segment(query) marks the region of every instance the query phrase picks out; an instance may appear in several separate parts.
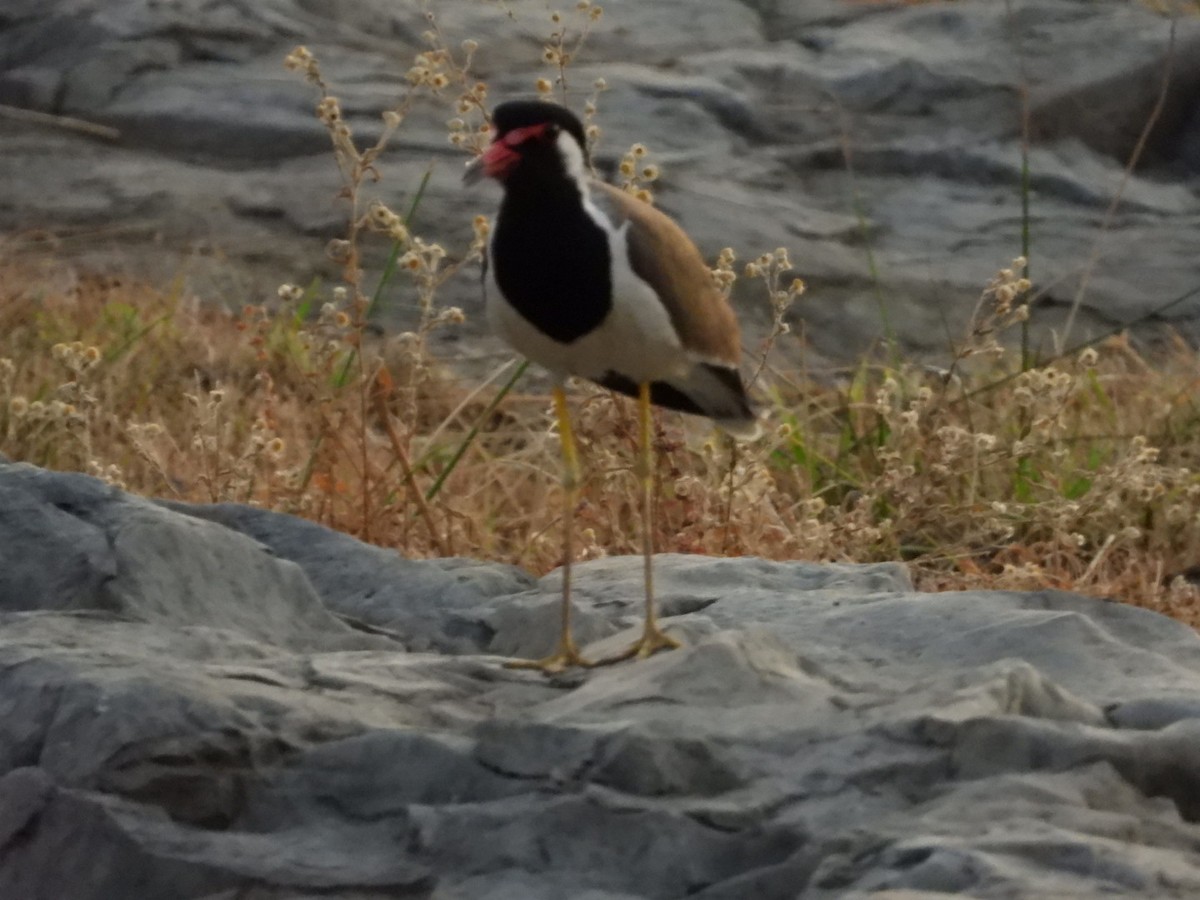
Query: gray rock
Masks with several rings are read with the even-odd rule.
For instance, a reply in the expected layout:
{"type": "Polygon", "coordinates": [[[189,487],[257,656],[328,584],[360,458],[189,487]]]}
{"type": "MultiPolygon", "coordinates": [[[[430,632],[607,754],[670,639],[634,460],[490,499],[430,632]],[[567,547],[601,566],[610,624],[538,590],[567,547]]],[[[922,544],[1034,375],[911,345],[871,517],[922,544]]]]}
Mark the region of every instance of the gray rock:
{"type": "Polygon", "coordinates": [[[406,835],[392,825],[290,834],[215,831],[189,828],[120,798],[67,789],[56,789],[23,841],[22,852],[9,856],[0,868],[0,884],[6,895],[41,900],[58,897],[101,898],[127,897],[201,897],[228,887],[306,889],[332,897],[331,889],[349,888],[383,897],[409,896],[431,885],[429,870],[407,861],[394,850],[406,835]]]}
{"type": "Polygon", "coordinates": [[[398,633],[410,649],[481,652],[491,639],[491,631],[464,614],[496,597],[505,597],[530,588],[537,582],[527,573],[512,566],[490,565],[459,559],[424,561],[405,560],[394,551],[372,546],[302,519],[237,504],[196,505],[171,502],[169,508],[234,529],[267,546],[274,555],[299,565],[327,608],[345,616],[398,633]]]}
{"type": "Polygon", "coordinates": [[[273,557],[264,547],[225,528],[171,512],[118,491],[86,476],[50,473],[25,465],[0,464],[0,527],[13,535],[0,546],[0,610],[59,609],[104,610],[143,621],[177,626],[196,625],[233,630],[285,646],[371,647],[371,639],[356,634],[324,608],[297,566],[273,557]]]}
{"type": "Polygon", "coordinates": [[[0,798],[3,802],[0,806],[0,845],[6,845],[25,829],[31,821],[44,810],[54,790],[54,782],[43,770],[33,767],[23,768],[10,768],[0,780],[0,798]]]}
{"type": "MultiPolygon", "coordinates": [[[[5,539],[0,551],[3,575],[0,584],[0,609],[66,609],[99,605],[104,584],[116,576],[116,564],[103,532],[13,480],[6,476],[0,484],[0,523],[5,539]]],[[[6,464],[5,475],[11,471],[6,464]]]]}
{"type": "Polygon", "coordinates": [[[1183,720],[1200,718],[1200,706],[1194,698],[1187,697],[1177,698],[1162,698],[1148,697],[1115,704],[1106,711],[1109,719],[1116,727],[1144,730],[1158,730],[1183,720]]]}
{"type": "MultiPolygon", "coordinates": [[[[558,573],[537,581],[513,569],[461,560],[412,561],[294,518],[238,505],[154,504],[85,477],[0,463],[0,896],[36,900],[382,898],[751,898],[986,897],[1191,896],[1200,890],[1200,638],[1189,628],[1144,609],[1058,592],[915,593],[902,565],[824,565],[664,555],[655,559],[664,624],[685,646],[649,659],[549,678],[503,667],[498,652],[537,652],[557,624],[558,573]]],[[[598,659],[627,645],[640,623],[641,559],[609,558],[577,566],[576,591],[586,653],[598,659]]]]}
{"type": "MultiPolygon", "coordinates": [[[[1173,330],[1200,341],[1200,298],[1177,300],[1200,284],[1200,165],[1197,161],[1200,20],[1180,15],[1162,114],[1106,235],[1099,226],[1123,179],[1123,168],[1159,98],[1170,22],[1142,2],[1033,0],[1015,6],[982,0],[940,4],[872,4],[671,0],[650,4],[610,4],[571,70],[571,102],[577,107],[594,77],[605,76],[610,88],[601,98],[599,168],[609,173],[633,140],[649,144],[664,167],[657,201],[680,219],[710,257],[729,244],[744,258],[787,244],[812,290],[792,313],[807,342],[780,349],[816,361],[853,359],[885,338],[937,362],[964,333],[980,290],[1022,247],[1021,172],[1022,95],[1029,100],[1031,272],[1038,292],[1031,328],[1041,353],[1134,323],[1147,341],[1173,330]],[[1082,273],[1094,255],[1098,260],[1081,296],[1082,273]]],[[[426,24],[417,9],[377,0],[160,3],[143,0],[9,2],[0,32],[0,102],[115,125],[122,135],[115,147],[73,133],[8,122],[0,134],[6,174],[0,192],[0,227],[81,231],[68,245],[85,266],[113,267],[113,247],[96,226],[121,226],[120,265],[167,281],[185,270],[189,290],[239,301],[268,299],[280,282],[337,277],[322,248],[346,227],[327,137],[312,115],[314,92],[280,67],[285,52],[304,41],[319,55],[361,143],[379,133],[381,112],[395,104],[426,24]]],[[[445,140],[450,108],[423,100],[413,107],[371,193],[404,209],[430,166],[433,173],[418,212],[417,229],[455,249],[467,245],[471,216],[494,206],[494,191],[465,191],[458,180],[463,158],[445,140]]],[[[448,43],[479,39],[476,72],[490,82],[492,99],[528,94],[545,69],[540,53],[552,27],[542,0],[515,0],[505,4],[445,4],[435,12],[448,43]]],[[[440,298],[467,311],[466,340],[441,347],[460,369],[479,371],[507,352],[486,336],[474,277],[446,284],[440,298]]],[[[380,318],[387,327],[410,327],[416,314],[411,290],[399,283],[387,296],[380,318]]],[[[759,285],[735,289],[751,343],[767,326],[759,285]]],[[[366,263],[375,272],[386,248],[372,246],[366,263]]]]}
{"type": "Polygon", "coordinates": [[[1200,172],[1200,105],[1197,105],[1186,117],[1179,136],[1178,161],[1190,172],[1195,173],[1200,172]]]}
{"type": "Polygon", "coordinates": [[[0,102],[21,108],[42,111],[53,108],[62,88],[62,74],[54,68],[37,66],[25,66],[9,69],[0,74],[0,102]]]}

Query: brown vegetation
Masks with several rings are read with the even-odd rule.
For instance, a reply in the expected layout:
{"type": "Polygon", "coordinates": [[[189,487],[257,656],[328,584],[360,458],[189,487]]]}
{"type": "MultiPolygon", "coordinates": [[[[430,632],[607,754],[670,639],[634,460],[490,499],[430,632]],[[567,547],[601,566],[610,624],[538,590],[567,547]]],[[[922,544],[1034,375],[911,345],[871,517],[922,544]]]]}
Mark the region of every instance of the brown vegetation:
{"type": "MultiPolygon", "coordinates": [[[[219,300],[75,271],[63,260],[27,253],[20,235],[0,246],[0,450],[14,460],[88,472],[140,493],[199,501],[239,501],[302,515],[412,556],[460,554],[513,562],[542,572],[558,564],[559,457],[545,395],[502,390],[505,373],[473,385],[429,356],[431,330],[455,325],[463,313],[437,305],[438,288],[476,258],[486,238],[487,222],[478,218],[474,244],[451,266],[442,247],[409,233],[408,219],[371,200],[366,190],[416,91],[445,97],[451,143],[475,151],[485,137],[487,88],[469,73],[475,41],[450,50],[431,15],[427,49],[407,72],[412,91],[384,115],[387,130],[376,145],[360,150],[312,54],[300,47],[286,61],[318,89],[317,115],[329,131],[349,211],[348,234],[327,249],[343,269],[344,284],[325,293],[283,285],[277,302],[228,313],[219,300]],[[358,244],[371,232],[394,246],[387,277],[405,278],[422,319],[415,331],[372,340],[366,327],[373,300],[365,291],[358,244]]],[[[1196,351],[1180,342],[1150,363],[1121,335],[1041,364],[1005,351],[1004,333],[1027,319],[1031,289],[1019,259],[987,286],[949,370],[872,359],[843,372],[779,371],[771,362],[772,344],[790,340],[788,308],[804,290],[782,248],[737,269],[731,251],[720,254],[713,276],[726,291],[737,277],[761,280],[774,329],[747,366],[768,409],[767,437],[742,447],[676,415],[658,415],[656,546],[661,551],[861,562],[904,559],[922,588],[1060,588],[1119,598],[1200,622],[1200,591],[1185,573],[1200,562],[1200,373],[1196,351]]],[[[581,558],[639,552],[638,490],[631,468],[636,431],[631,407],[609,393],[578,386],[578,436],[586,465],[578,521],[581,558]]],[[[535,84],[543,95],[566,89],[568,66],[600,11],[584,2],[575,32],[555,18],[545,57],[558,76],[535,84]]],[[[622,163],[627,189],[645,195],[658,172],[637,144],[622,163]]],[[[600,80],[585,107],[590,139],[596,139],[600,80]]]]}
{"type": "MultiPolygon", "coordinates": [[[[305,516],[410,555],[460,554],[505,560],[542,572],[558,564],[559,461],[545,396],[513,393],[489,411],[497,387],[466,384],[426,355],[413,334],[364,345],[350,315],[333,307],[300,314],[304,294],[234,315],[213,304],[113,278],[74,276],[60,261],[23,265],[19,253],[0,270],[0,437],[6,455],[49,467],[87,471],[140,493],[193,500],[249,502],[305,516]],[[481,429],[435,495],[421,503],[474,426],[481,429]]],[[[1179,574],[1200,560],[1200,373],[1195,352],[1181,344],[1152,367],[1123,338],[1053,364],[1020,372],[997,350],[971,354],[958,373],[865,363],[844,373],[774,372],[768,388],[770,436],[740,448],[675,414],[658,416],[658,549],[668,551],[861,562],[904,559],[921,587],[1061,588],[1117,597],[1197,621],[1198,591],[1179,574]]],[[[638,551],[637,488],[632,471],[635,419],[626,401],[580,385],[578,426],[586,467],[579,518],[583,558],[638,551]]]]}

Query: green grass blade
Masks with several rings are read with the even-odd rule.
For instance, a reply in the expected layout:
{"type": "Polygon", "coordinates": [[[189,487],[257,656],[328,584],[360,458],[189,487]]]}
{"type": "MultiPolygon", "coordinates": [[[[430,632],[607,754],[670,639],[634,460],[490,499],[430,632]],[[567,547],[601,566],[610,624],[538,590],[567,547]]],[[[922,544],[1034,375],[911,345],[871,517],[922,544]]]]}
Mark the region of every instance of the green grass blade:
{"type": "MultiPolygon", "coordinates": [[[[384,290],[394,274],[397,263],[403,248],[401,242],[397,241],[393,243],[389,256],[381,272],[380,278],[369,302],[365,317],[370,319],[381,299],[384,290]]],[[[403,219],[405,227],[410,228],[420,204],[424,196],[431,178],[433,169],[431,165],[423,175],[416,192],[403,219]]]]}
{"type": "Polygon", "coordinates": [[[446,466],[424,496],[428,502],[435,497],[474,441],[483,425],[491,416],[501,401],[513,388],[529,366],[529,360],[523,360],[516,368],[511,376],[472,425],[446,466]]]}
{"type": "MultiPolygon", "coordinates": [[[[394,272],[403,245],[397,240],[393,245],[374,291],[365,311],[365,319],[370,319],[380,300],[383,292],[394,272]]],[[[423,175],[413,199],[404,218],[405,228],[410,227],[429,183],[432,173],[432,164],[423,175]]],[[[351,369],[357,359],[357,347],[350,352],[334,380],[335,387],[341,388],[347,383],[351,369]]]]}

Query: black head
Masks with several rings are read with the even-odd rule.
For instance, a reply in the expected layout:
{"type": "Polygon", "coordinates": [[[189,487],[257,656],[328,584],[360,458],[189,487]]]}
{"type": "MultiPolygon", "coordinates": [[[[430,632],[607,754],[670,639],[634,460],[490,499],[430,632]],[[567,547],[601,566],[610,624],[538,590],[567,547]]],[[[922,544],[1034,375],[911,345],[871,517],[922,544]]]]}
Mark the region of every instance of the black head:
{"type": "Polygon", "coordinates": [[[584,168],[588,166],[585,131],[579,119],[567,109],[554,103],[536,100],[518,100],[502,103],[493,109],[492,120],[494,133],[491,145],[469,168],[465,177],[472,181],[485,174],[507,184],[514,175],[534,180],[561,179],[569,174],[558,141],[564,133],[572,137],[582,156],[584,168]]]}
{"type": "Polygon", "coordinates": [[[582,123],[571,111],[557,104],[538,100],[518,100],[506,102],[497,106],[493,111],[493,125],[496,131],[496,139],[502,138],[513,129],[541,125],[547,126],[547,130],[557,136],[558,131],[564,131],[572,135],[581,148],[586,151],[586,137],[582,123]]]}

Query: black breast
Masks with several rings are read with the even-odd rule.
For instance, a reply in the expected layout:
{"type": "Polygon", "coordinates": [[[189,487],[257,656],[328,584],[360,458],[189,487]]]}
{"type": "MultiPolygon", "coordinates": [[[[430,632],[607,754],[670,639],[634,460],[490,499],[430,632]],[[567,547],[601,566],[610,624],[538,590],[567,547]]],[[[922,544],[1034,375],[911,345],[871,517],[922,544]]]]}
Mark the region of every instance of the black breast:
{"type": "Polygon", "coordinates": [[[501,205],[491,246],[491,260],[496,280],[504,299],[538,330],[559,343],[569,343],[597,328],[611,309],[611,261],[606,232],[585,212],[579,194],[572,184],[572,190],[554,197],[547,191],[536,197],[514,197],[510,190],[501,205]]]}

